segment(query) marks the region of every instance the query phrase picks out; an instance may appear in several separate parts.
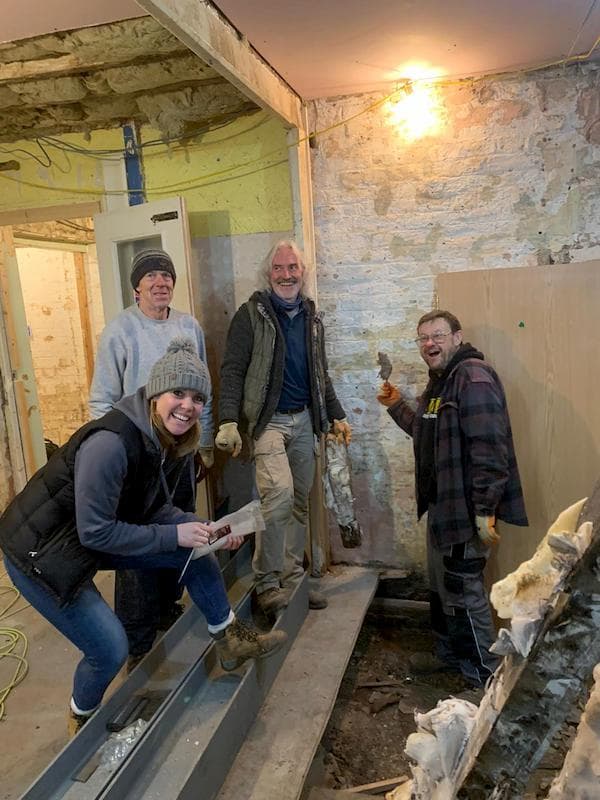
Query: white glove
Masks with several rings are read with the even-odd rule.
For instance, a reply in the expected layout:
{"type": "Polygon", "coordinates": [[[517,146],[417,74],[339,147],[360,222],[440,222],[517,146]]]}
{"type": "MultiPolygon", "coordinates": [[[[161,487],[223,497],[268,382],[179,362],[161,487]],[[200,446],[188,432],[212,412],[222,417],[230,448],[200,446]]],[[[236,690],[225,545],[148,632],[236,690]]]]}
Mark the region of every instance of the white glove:
{"type": "Polygon", "coordinates": [[[242,440],[238,428],[237,422],[227,422],[219,425],[219,430],[215,438],[215,444],[218,449],[226,451],[232,454],[234,458],[238,456],[242,448],[242,440]]]}
{"type": "Polygon", "coordinates": [[[483,543],[488,546],[499,543],[501,537],[496,530],[495,525],[495,516],[475,516],[475,523],[478,535],[483,543]]]}

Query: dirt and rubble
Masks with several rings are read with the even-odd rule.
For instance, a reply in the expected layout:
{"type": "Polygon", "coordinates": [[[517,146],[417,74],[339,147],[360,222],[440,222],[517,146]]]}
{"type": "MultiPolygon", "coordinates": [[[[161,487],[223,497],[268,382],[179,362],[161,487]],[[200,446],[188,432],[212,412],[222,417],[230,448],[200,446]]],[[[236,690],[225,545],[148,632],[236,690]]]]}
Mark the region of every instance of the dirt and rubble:
{"type": "MultiPolygon", "coordinates": [[[[423,712],[433,708],[437,702],[450,696],[460,697],[478,703],[478,694],[470,689],[459,675],[451,673],[415,677],[410,674],[409,659],[413,653],[431,652],[433,642],[430,630],[428,611],[424,608],[395,611],[393,615],[369,613],[360,633],[317,756],[318,766],[311,771],[310,783],[333,789],[346,789],[411,774],[410,763],[404,752],[407,737],[416,730],[414,710],[423,712]]],[[[558,773],[575,735],[581,709],[574,707],[572,716],[555,737],[540,766],[532,776],[523,800],[539,800],[546,798],[551,781],[558,773]]]]}

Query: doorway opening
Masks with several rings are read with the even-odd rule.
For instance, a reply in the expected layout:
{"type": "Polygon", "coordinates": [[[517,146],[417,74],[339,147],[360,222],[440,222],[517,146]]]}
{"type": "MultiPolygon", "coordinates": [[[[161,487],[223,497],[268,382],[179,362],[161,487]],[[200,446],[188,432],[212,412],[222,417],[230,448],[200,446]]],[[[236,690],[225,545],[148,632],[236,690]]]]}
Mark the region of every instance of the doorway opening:
{"type": "Polygon", "coordinates": [[[44,438],[47,452],[63,444],[88,418],[87,402],[92,378],[98,338],[104,325],[104,317],[92,217],[77,218],[19,224],[12,227],[19,277],[44,438]]]}

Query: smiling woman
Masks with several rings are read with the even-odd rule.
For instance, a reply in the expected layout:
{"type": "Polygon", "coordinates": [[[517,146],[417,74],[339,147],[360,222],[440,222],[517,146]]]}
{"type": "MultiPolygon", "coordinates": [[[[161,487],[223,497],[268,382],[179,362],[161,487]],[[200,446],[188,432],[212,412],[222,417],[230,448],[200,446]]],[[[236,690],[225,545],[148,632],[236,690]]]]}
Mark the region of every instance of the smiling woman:
{"type": "MultiPolygon", "coordinates": [[[[49,460],[8,507],[0,520],[0,541],[9,578],[31,604],[83,653],[75,674],[70,709],[70,731],[75,734],[98,707],[106,689],[128,656],[128,643],[124,627],[93,585],[94,574],[100,569],[176,569],[180,574],[189,559],[191,548],[206,546],[212,533],[210,525],[173,505],[173,498],[180,482],[193,481],[193,456],[198,444],[198,417],[211,388],[207,367],[198,357],[192,340],[180,338],[172,340],[165,355],[154,364],[145,387],[118,402],[110,412],[80,428],[49,460]]],[[[224,669],[234,669],[247,659],[265,657],[286,640],[281,632],[258,634],[236,620],[229,604],[218,564],[211,554],[190,561],[183,580],[192,600],[204,613],[224,669]]],[[[230,550],[241,545],[239,536],[229,541],[230,550]]]]}
{"type": "Polygon", "coordinates": [[[198,418],[204,406],[205,397],[196,391],[176,389],[176,390],[162,394],[155,400],[155,410],[167,430],[176,436],[186,433],[198,418]]]}

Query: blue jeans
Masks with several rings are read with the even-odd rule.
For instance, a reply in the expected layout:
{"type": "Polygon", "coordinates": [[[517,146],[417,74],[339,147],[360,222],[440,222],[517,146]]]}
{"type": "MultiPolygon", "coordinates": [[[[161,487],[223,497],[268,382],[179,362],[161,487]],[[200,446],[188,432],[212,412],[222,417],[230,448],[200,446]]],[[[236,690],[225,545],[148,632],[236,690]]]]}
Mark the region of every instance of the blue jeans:
{"type": "MultiPolygon", "coordinates": [[[[106,689],[128,657],[128,641],[122,624],[100,594],[91,580],[87,581],[67,605],[59,607],[58,602],[45,588],[22,573],[9,559],[4,557],[6,570],[14,585],[31,605],[84,654],[76,669],[73,684],[73,701],[82,712],[92,711],[99,705],[106,689]]],[[[213,554],[190,561],[184,576],[183,581],[193,601],[200,609],[210,625],[218,626],[226,620],[230,613],[230,607],[218,563],[213,554]]],[[[153,569],[168,567],[181,571],[190,553],[189,549],[179,548],[175,551],[145,556],[116,556],[103,553],[101,569],[153,569]]]]}

